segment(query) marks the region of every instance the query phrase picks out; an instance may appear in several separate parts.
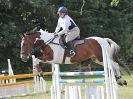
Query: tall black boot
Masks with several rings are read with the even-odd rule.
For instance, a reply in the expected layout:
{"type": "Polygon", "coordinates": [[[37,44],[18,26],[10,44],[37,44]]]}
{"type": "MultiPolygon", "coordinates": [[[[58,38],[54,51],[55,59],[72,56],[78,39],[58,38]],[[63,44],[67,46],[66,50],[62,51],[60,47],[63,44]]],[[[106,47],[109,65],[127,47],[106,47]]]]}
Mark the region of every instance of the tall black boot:
{"type": "Polygon", "coordinates": [[[76,49],[75,49],[73,44],[72,41],[68,41],[70,42],[67,42],[67,46],[69,50],[70,48],[70,53],[71,57],[75,56],[76,52],[76,49]]]}

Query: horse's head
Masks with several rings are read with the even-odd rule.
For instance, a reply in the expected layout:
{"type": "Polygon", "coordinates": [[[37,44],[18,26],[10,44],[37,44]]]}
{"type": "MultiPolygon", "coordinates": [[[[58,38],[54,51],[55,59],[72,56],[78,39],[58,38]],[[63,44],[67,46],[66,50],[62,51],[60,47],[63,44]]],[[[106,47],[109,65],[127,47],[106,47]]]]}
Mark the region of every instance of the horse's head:
{"type": "Polygon", "coordinates": [[[34,44],[36,40],[36,39],[40,37],[40,33],[38,32],[34,29],[33,30],[27,33],[24,33],[20,35],[21,37],[21,53],[20,58],[21,56],[22,61],[27,62],[28,59],[30,58],[32,50],[34,46],[34,44]]]}

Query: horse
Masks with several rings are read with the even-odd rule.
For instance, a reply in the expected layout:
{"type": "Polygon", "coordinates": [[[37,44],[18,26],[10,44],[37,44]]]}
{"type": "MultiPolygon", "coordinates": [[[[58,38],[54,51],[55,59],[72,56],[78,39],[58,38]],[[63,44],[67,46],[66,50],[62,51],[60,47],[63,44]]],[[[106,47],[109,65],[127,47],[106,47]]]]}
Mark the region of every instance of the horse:
{"type": "Polygon", "coordinates": [[[75,44],[76,54],[75,56],[71,57],[70,52],[69,54],[69,49],[64,49],[62,45],[60,43],[60,37],[54,37],[54,33],[47,33],[49,32],[45,30],[45,31],[39,28],[35,28],[29,32],[25,33],[23,33],[19,36],[21,36],[21,51],[20,56],[22,61],[27,62],[27,61],[30,57],[32,54],[33,50],[37,49],[41,50],[42,55],[36,58],[36,67],[37,71],[35,72],[43,72],[39,68],[38,66],[39,62],[49,63],[68,64],[74,64],[75,62],[79,62],[90,59],[94,62],[99,64],[102,65],[103,65],[103,61],[102,48],[99,42],[105,41],[108,43],[102,45],[104,46],[109,49],[109,50],[108,54],[110,55],[111,65],[113,69],[116,79],[117,83],[120,85],[127,85],[127,81],[122,79],[119,67],[120,66],[124,68],[125,68],[126,72],[130,75],[130,72],[128,68],[124,63],[120,61],[119,56],[118,58],[119,47],[114,41],[108,38],[95,37],[91,37],[85,38],[81,40],[76,41],[77,44],[75,44]]]}

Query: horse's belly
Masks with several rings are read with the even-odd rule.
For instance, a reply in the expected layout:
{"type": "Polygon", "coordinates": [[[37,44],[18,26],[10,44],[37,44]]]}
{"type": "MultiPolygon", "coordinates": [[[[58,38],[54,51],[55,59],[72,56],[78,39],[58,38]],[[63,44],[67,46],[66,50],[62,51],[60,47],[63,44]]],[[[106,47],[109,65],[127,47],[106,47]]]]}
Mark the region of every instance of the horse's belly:
{"type": "MultiPolygon", "coordinates": [[[[53,51],[53,60],[52,60],[48,62],[53,63],[62,64],[63,62],[64,55],[65,49],[64,50],[61,46],[57,45],[50,45],[50,46],[53,51]]],[[[69,56],[68,58],[67,56],[64,62],[64,64],[71,64],[69,56]]]]}

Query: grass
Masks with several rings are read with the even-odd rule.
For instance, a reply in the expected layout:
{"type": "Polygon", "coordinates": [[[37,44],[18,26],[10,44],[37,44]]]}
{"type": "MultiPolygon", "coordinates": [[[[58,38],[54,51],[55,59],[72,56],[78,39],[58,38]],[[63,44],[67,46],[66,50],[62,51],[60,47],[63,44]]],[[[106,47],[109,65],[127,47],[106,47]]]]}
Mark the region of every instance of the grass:
{"type": "Polygon", "coordinates": [[[127,86],[123,86],[124,87],[120,86],[122,87],[119,87],[119,96],[120,98],[118,99],[133,99],[133,74],[130,76],[124,76],[124,79],[126,79],[128,84],[127,86]]]}
{"type": "MultiPolygon", "coordinates": [[[[123,76],[123,78],[127,81],[128,85],[126,86],[119,86],[119,99],[133,99],[133,74],[130,76],[123,76]]],[[[47,93],[35,94],[23,96],[20,96],[8,98],[6,99],[50,99],[50,94],[48,91],[47,93]]],[[[51,83],[51,78],[48,78],[46,79],[47,83],[47,89],[50,89],[51,83]]],[[[79,84],[83,86],[86,84],[79,84]]],[[[83,78],[82,76],[81,78],[83,78]]]]}

